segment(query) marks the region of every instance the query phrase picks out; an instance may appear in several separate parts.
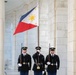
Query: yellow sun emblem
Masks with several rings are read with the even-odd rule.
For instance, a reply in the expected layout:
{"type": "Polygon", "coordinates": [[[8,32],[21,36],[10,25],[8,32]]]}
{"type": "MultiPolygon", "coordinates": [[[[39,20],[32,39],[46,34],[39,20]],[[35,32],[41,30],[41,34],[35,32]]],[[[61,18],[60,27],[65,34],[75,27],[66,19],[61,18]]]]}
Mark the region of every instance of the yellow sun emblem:
{"type": "Polygon", "coordinates": [[[31,15],[29,18],[30,22],[31,21],[35,20],[35,15],[31,15]]]}

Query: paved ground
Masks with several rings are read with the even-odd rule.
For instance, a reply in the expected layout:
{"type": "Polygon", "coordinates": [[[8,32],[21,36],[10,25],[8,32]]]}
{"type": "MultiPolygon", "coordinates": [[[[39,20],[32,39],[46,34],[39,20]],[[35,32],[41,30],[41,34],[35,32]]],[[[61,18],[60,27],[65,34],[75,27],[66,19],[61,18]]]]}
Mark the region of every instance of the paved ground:
{"type": "MultiPolygon", "coordinates": [[[[5,75],[20,75],[18,71],[12,70],[5,70],[5,75]]],[[[30,70],[29,75],[33,75],[33,71],[31,71],[30,70]]]]}
{"type": "MultiPolygon", "coordinates": [[[[20,73],[16,70],[5,70],[5,74],[3,75],[20,75],[20,73]]],[[[34,75],[32,69],[30,72],[29,70],[29,75],[34,75]]]]}

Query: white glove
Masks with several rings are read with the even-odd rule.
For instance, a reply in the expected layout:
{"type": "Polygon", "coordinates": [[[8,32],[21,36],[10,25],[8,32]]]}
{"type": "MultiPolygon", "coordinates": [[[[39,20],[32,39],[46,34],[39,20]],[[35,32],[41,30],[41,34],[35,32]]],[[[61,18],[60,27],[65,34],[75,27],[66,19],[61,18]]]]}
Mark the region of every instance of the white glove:
{"type": "Polygon", "coordinates": [[[23,65],[19,63],[18,66],[21,67],[23,65]]]}
{"type": "Polygon", "coordinates": [[[42,71],[42,74],[44,74],[44,71],[42,71]]]}
{"type": "Polygon", "coordinates": [[[45,65],[45,71],[46,69],[46,68],[49,66],[45,65]]]}
{"type": "Polygon", "coordinates": [[[50,65],[50,62],[47,62],[47,65],[50,65]]]}

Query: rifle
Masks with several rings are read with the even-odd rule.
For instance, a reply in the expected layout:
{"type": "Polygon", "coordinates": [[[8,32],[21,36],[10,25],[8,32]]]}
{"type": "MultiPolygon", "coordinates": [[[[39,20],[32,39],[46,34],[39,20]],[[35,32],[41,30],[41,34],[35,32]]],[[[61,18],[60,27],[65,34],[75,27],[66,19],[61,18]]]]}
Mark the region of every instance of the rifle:
{"type": "Polygon", "coordinates": [[[21,43],[21,48],[20,59],[20,63],[22,63],[22,55],[21,57],[22,53],[22,47],[23,43],[21,43]]]}
{"type": "Polygon", "coordinates": [[[50,42],[49,44],[49,56],[48,59],[50,63],[50,42]]]}
{"type": "MultiPolygon", "coordinates": [[[[45,67],[43,75],[46,75],[46,69],[45,67]]],[[[50,43],[49,44],[49,53],[47,54],[50,54],[50,43]]],[[[49,63],[50,61],[50,55],[48,57],[49,63]]]]}
{"type": "Polygon", "coordinates": [[[21,50],[19,58],[20,60],[19,59],[20,62],[18,67],[18,71],[22,70],[21,69],[22,64],[21,66],[22,63],[22,54],[21,56],[22,52],[22,42],[21,44],[21,50]]]}

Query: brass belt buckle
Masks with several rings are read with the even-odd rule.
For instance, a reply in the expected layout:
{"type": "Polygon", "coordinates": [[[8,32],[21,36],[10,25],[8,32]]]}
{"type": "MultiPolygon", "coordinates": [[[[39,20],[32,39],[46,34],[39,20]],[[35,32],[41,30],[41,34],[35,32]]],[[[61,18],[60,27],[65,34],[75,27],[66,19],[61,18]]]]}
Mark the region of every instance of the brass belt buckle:
{"type": "Polygon", "coordinates": [[[40,66],[37,66],[37,69],[40,69],[40,66]]]}
{"type": "Polygon", "coordinates": [[[22,63],[25,64],[25,62],[22,63]]]}
{"type": "Polygon", "coordinates": [[[51,65],[53,66],[53,62],[51,65]]]}

